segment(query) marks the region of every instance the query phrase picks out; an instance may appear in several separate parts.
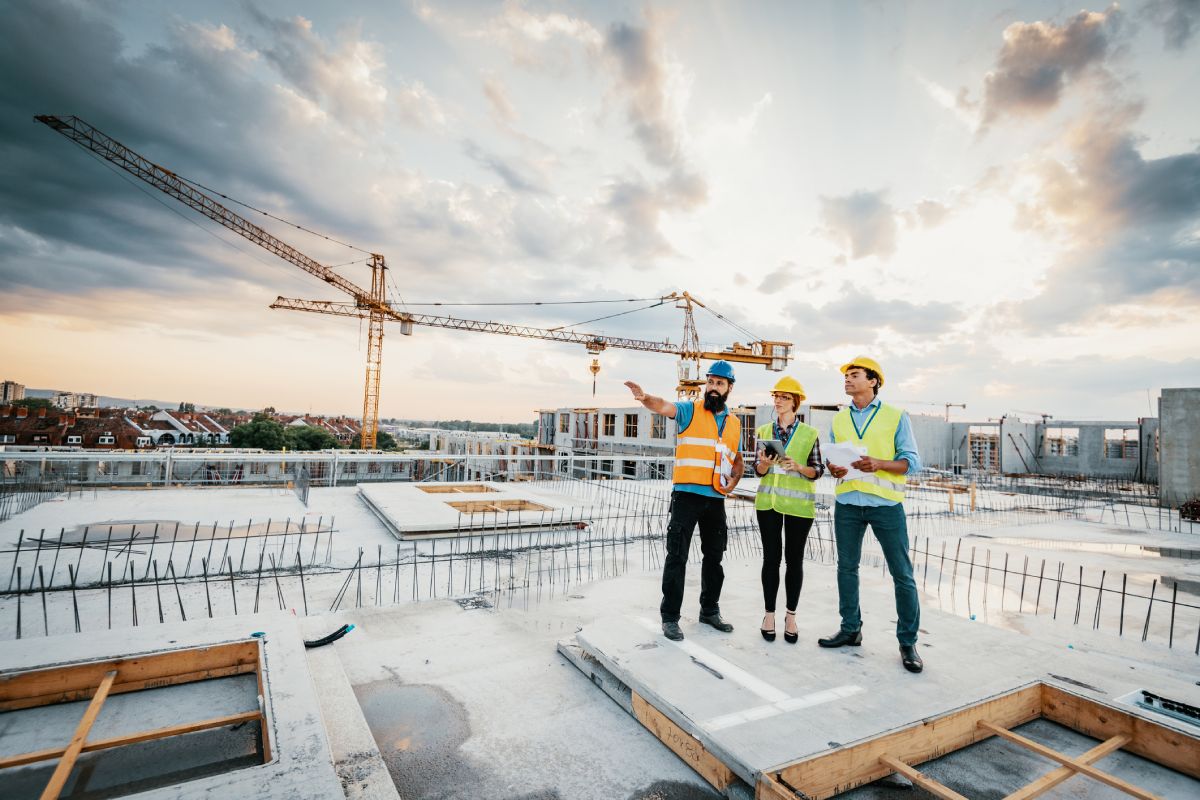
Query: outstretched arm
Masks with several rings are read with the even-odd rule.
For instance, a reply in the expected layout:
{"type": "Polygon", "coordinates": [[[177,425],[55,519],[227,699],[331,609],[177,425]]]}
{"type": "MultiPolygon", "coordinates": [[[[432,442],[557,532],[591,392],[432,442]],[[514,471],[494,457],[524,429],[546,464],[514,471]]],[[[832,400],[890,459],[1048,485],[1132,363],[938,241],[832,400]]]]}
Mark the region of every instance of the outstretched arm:
{"type": "Polygon", "coordinates": [[[646,394],[638,384],[632,381],[626,381],[624,385],[629,388],[635,400],[641,403],[644,407],[653,412],[673,419],[676,415],[676,405],[660,397],[646,394]]]}

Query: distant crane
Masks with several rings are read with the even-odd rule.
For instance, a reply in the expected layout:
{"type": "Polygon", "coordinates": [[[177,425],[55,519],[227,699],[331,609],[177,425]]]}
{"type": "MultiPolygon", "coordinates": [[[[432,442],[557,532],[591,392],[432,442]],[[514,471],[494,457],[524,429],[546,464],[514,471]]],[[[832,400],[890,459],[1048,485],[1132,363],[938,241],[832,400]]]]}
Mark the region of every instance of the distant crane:
{"type": "MultiPolygon", "coordinates": [[[[701,385],[699,360],[718,359],[763,365],[770,371],[782,371],[792,356],[792,342],[755,340],[746,345],[735,343],[722,351],[702,351],[693,316],[693,305],[713,311],[685,291],[658,298],[664,302],[673,300],[685,312],[683,343],[678,344],[570,331],[560,328],[545,329],[502,323],[416,314],[396,309],[387,296],[385,256],[370,253],[371,289],[362,288],[229,209],[185,179],[138,154],[77,117],[39,115],[34,118],[89,151],[96,154],[235,233],[326,282],[351,297],[352,303],[278,298],[270,307],[354,317],[368,320],[368,342],[363,404],[361,446],[372,450],[377,438],[384,321],[400,322],[402,335],[411,335],[413,324],[582,344],[592,356],[610,348],[666,353],[680,357],[679,394],[694,397],[701,385]]],[[[593,377],[600,365],[593,359],[593,377]]]]}

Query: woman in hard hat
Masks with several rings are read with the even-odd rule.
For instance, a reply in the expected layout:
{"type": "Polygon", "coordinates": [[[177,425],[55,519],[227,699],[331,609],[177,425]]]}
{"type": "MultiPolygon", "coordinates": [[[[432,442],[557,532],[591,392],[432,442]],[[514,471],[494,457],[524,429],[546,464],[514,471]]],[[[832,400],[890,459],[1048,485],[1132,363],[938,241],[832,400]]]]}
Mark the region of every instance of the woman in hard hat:
{"type": "Polygon", "coordinates": [[[787,611],[785,619],[784,639],[789,643],[796,643],[798,636],[795,614],[803,581],[803,555],[807,538],[815,515],[815,481],[824,474],[817,429],[799,421],[797,414],[805,395],[802,385],[792,377],[784,376],[772,390],[777,420],[756,429],[757,441],[772,440],[779,442],[784,455],[774,457],[763,448],[759,449],[755,469],[760,478],[755,504],[762,542],[763,561],[761,575],[765,605],[765,614],[760,630],[766,641],[775,641],[775,611],[781,560],[787,559],[784,579],[787,611]]]}

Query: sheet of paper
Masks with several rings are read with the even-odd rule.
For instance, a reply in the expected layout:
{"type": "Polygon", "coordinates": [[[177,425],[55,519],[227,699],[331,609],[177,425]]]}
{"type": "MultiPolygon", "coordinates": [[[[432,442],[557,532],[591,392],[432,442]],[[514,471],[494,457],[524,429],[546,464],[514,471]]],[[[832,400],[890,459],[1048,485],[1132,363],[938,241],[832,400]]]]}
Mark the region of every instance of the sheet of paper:
{"type": "Polygon", "coordinates": [[[865,474],[860,471],[849,466],[867,453],[867,447],[844,442],[830,444],[822,444],[821,452],[826,461],[840,467],[844,467],[848,469],[845,479],[851,479],[861,477],[865,474]]]}

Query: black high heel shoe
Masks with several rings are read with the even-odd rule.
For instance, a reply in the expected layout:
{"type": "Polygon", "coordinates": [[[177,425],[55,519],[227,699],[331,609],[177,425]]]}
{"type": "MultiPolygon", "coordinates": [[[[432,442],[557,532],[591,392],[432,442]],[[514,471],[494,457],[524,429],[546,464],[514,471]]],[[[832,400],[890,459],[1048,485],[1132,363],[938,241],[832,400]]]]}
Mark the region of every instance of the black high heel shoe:
{"type": "MultiPolygon", "coordinates": [[[[771,642],[775,641],[776,637],[776,633],[774,629],[769,630],[764,628],[760,628],[760,632],[762,636],[766,641],[771,642]]],[[[764,615],[764,619],[768,615],[764,615]]]]}
{"type": "MultiPolygon", "coordinates": [[[[784,640],[792,645],[798,642],[798,631],[795,633],[791,633],[786,630],[786,616],[785,621],[784,640]]],[[[787,612],[787,616],[792,616],[794,619],[795,612],[787,612]]]]}

